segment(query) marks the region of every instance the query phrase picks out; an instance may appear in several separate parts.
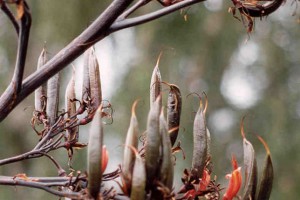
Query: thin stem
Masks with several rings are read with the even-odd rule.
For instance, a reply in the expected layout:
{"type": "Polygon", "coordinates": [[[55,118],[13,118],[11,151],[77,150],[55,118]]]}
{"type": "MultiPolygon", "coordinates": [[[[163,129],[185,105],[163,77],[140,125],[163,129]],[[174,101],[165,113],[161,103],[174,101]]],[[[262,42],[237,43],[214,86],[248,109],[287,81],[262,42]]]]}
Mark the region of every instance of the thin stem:
{"type": "Polygon", "coordinates": [[[60,191],[50,188],[50,186],[57,186],[58,183],[54,182],[52,184],[41,182],[33,181],[37,179],[33,179],[32,178],[30,182],[28,177],[28,180],[23,180],[19,178],[15,177],[5,177],[1,176],[0,179],[0,185],[22,186],[40,189],[44,190],[50,193],[58,196],[71,198],[74,199],[82,199],[82,194],[78,192],[73,192],[67,191],[69,192],[60,191]]]}
{"type": "Polygon", "coordinates": [[[13,25],[16,31],[17,35],[19,35],[19,27],[18,23],[16,19],[12,13],[6,5],[6,3],[5,2],[1,2],[0,0],[0,5],[1,9],[7,16],[13,25]]]}
{"type": "Polygon", "coordinates": [[[185,0],[181,2],[180,2],[153,12],[151,13],[136,17],[114,22],[111,26],[109,30],[109,33],[115,32],[119,30],[134,26],[135,26],[149,22],[161,17],[169,14],[181,9],[197,3],[205,1],[206,0],[185,0]]]}
{"type": "Polygon", "coordinates": [[[24,2],[24,13],[21,18],[20,21],[20,33],[18,42],[18,46],[16,64],[14,74],[12,79],[12,83],[15,91],[13,92],[18,93],[19,93],[21,89],[24,71],[26,58],[28,45],[29,36],[31,24],[31,15],[29,11],[29,8],[25,0],[24,2]]]}
{"type": "Polygon", "coordinates": [[[116,21],[124,20],[126,18],[135,11],[139,8],[149,3],[152,0],[140,0],[137,2],[131,7],[127,10],[121,15],[120,15],[116,21]]]}

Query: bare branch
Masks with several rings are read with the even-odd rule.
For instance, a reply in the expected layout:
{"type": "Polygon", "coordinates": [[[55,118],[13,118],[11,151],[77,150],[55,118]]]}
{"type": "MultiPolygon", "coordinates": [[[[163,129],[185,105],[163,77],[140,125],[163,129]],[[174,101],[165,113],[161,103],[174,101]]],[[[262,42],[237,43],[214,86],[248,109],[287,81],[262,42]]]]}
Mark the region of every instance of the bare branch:
{"type": "Polygon", "coordinates": [[[126,18],[135,11],[139,8],[149,3],[152,0],[140,0],[137,2],[131,7],[127,10],[121,15],[118,17],[117,21],[124,20],[126,18]]]}
{"type": "Polygon", "coordinates": [[[48,80],[48,79],[61,70],[83,53],[86,49],[105,37],[109,34],[108,30],[110,26],[117,18],[130,4],[134,0],[114,0],[108,7],[91,25],[68,45],[54,56],[54,57],[45,64],[42,68],[47,68],[47,70],[38,70],[25,79],[22,85],[22,89],[19,94],[14,93],[15,90],[13,85],[11,83],[0,98],[0,121],[2,121],[13,109],[17,105],[25,98],[30,94],[38,87],[48,80]]]}

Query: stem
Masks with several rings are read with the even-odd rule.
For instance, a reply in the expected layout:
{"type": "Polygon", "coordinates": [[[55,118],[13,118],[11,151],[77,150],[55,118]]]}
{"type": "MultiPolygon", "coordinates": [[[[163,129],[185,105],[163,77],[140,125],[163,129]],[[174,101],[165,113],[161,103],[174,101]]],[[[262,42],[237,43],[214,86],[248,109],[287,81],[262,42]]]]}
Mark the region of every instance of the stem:
{"type": "Polygon", "coordinates": [[[7,16],[13,25],[16,31],[17,35],[19,35],[19,26],[17,21],[12,13],[6,5],[5,2],[0,1],[1,6],[0,4],[0,6],[2,10],[7,16]]]}

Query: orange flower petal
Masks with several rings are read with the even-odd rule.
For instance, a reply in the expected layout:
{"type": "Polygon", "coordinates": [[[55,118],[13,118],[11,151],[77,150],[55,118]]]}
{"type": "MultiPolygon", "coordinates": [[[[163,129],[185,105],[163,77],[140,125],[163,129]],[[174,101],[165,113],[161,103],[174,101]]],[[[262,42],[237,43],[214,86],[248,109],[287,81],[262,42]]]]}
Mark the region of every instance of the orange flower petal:
{"type": "Polygon", "coordinates": [[[209,172],[205,169],[204,168],[203,173],[199,186],[200,184],[199,189],[201,191],[205,191],[210,182],[211,178],[209,172]]]}
{"type": "Polygon", "coordinates": [[[102,150],[102,174],[104,172],[107,166],[109,157],[108,152],[105,145],[103,145],[102,150]]]}

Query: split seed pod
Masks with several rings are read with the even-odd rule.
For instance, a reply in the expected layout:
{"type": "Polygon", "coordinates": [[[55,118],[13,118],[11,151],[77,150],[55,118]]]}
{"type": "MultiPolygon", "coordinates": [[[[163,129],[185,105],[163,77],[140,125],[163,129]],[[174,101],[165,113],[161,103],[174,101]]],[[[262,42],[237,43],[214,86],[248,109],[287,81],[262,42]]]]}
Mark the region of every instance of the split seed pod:
{"type": "MultiPolygon", "coordinates": [[[[161,74],[158,65],[159,67],[159,63],[162,53],[161,53],[158,58],[157,63],[154,69],[153,70],[150,85],[150,104],[151,108],[153,104],[157,99],[160,94],[161,94],[162,86],[161,84],[162,82],[161,74]]],[[[162,105],[162,98],[160,98],[159,105],[160,103],[160,108],[162,105]]]]}
{"type": "Polygon", "coordinates": [[[268,200],[270,197],[272,189],[274,174],[273,166],[271,157],[270,150],[266,142],[259,136],[257,136],[258,138],[263,144],[266,150],[267,154],[264,165],[261,178],[260,179],[260,184],[258,194],[256,199],[259,200],[263,199],[264,200],[268,200]]]}
{"type": "Polygon", "coordinates": [[[160,134],[162,139],[161,143],[162,147],[162,161],[160,169],[160,180],[164,185],[168,187],[171,192],[173,184],[174,166],[173,161],[171,141],[168,133],[167,124],[164,115],[163,110],[162,108],[159,120],[160,126],[160,134]]]}
{"type": "Polygon", "coordinates": [[[91,48],[87,51],[89,51],[89,70],[90,86],[91,96],[93,104],[94,109],[97,109],[101,103],[102,101],[102,91],[101,86],[100,71],[98,62],[96,57],[94,48],[91,48]]]}
{"type": "Polygon", "coordinates": [[[131,185],[133,169],[135,161],[136,156],[134,152],[130,149],[126,147],[131,147],[135,149],[139,148],[138,147],[138,136],[139,134],[138,123],[135,112],[136,104],[137,106],[138,101],[135,101],[132,107],[132,113],[129,127],[127,133],[125,145],[123,162],[122,169],[122,177],[124,180],[125,184],[129,190],[130,185],[131,185]]]}
{"type": "Polygon", "coordinates": [[[170,88],[167,105],[167,114],[168,130],[170,130],[170,135],[171,143],[172,147],[175,143],[178,135],[180,122],[181,111],[182,105],[182,101],[180,89],[176,85],[172,84],[168,84],[170,88]]]}
{"type": "MultiPolygon", "coordinates": [[[[72,76],[68,84],[66,90],[65,99],[65,103],[66,109],[65,107],[67,114],[67,118],[69,118],[76,113],[76,104],[75,97],[76,99],[75,88],[75,68],[73,68],[72,75],[72,76]]],[[[69,141],[74,141],[72,140],[78,141],[78,126],[71,129],[66,130],[66,137],[68,140],[69,141]]]]}
{"type": "Polygon", "coordinates": [[[88,156],[87,154],[88,172],[88,190],[90,195],[95,199],[97,199],[98,194],[100,190],[102,175],[102,159],[103,131],[103,126],[101,118],[102,108],[100,105],[96,112],[92,121],[89,133],[90,133],[89,138],[88,148],[87,150],[88,156]]]}
{"type": "Polygon", "coordinates": [[[242,198],[243,200],[254,199],[255,197],[256,190],[257,184],[257,165],[255,153],[254,149],[251,143],[246,139],[245,135],[243,121],[244,123],[244,117],[241,122],[241,134],[243,138],[244,161],[245,173],[245,178],[244,193],[242,198]]]}
{"type": "Polygon", "coordinates": [[[135,156],[136,156],[134,165],[133,170],[132,182],[131,189],[130,199],[133,200],[142,200],[146,199],[145,197],[146,179],[146,171],[145,164],[143,160],[136,150],[135,148],[134,150],[135,156]]]}
{"type": "MultiPolygon", "coordinates": [[[[47,84],[45,83],[40,87],[35,90],[35,111],[42,112],[44,109],[46,105],[47,88],[47,84]]],[[[38,70],[47,62],[46,51],[44,48],[43,49],[38,59],[37,68],[38,70]]]]}
{"type": "Polygon", "coordinates": [[[59,86],[60,76],[58,72],[57,74],[56,74],[48,80],[47,87],[47,105],[46,110],[49,121],[50,126],[52,126],[55,122],[55,120],[57,116],[59,101],[59,86]]]}
{"type": "Polygon", "coordinates": [[[205,113],[203,109],[202,108],[202,101],[200,98],[200,105],[198,110],[195,116],[194,122],[193,133],[193,144],[194,146],[193,151],[192,166],[192,170],[191,170],[193,178],[198,181],[201,176],[202,176],[205,165],[206,165],[208,144],[207,139],[207,130],[205,118],[205,113]]]}
{"type": "Polygon", "coordinates": [[[158,97],[151,107],[148,115],[147,128],[146,140],[145,151],[145,160],[147,175],[147,181],[152,182],[156,176],[159,165],[160,151],[161,139],[159,131],[159,118],[161,106],[160,108],[160,102],[161,96],[158,96],[158,97]]]}

